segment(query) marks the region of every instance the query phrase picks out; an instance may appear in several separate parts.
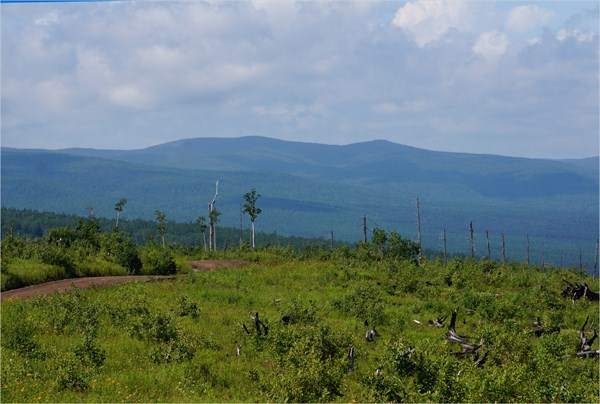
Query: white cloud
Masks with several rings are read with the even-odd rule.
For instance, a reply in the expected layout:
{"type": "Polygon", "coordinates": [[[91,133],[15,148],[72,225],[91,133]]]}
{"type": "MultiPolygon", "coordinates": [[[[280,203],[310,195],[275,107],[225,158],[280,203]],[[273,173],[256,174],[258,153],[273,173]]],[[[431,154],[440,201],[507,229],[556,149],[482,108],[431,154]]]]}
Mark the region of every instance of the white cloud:
{"type": "MultiPolygon", "coordinates": [[[[546,155],[569,157],[585,155],[598,144],[598,70],[596,25],[567,17],[582,12],[581,6],[572,6],[574,13],[560,15],[565,30],[517,31],[536,22],[536,30],[546,14],[519,7],[508,24],[510,7],[500,2],[466,0],[390,2],[349,3],[345,2],[215,2],[132,2],[2,5],[2,142],[7,146],[55,147],[58,137],[64,146],[127,148],[141,147],[185,136],[238,136],[250,133],[268,136],[345,143],[381,137],[425,148],[458,150],[507,154],[528,154],[543,134],[564,146],[546,155]],[[586,147],[578,149],[564,134],[576,132],[586,147]],[[492,136],[506,135],[506,142],[492,142],[492,136]]],[[[543,4],[545,10],[557,10],[551,2],[543,4]]]]}
{"type": "Polygon", "coordinates": [[[35,19],[34,24],[40,26],[47,26],[52,25],[58,23],[59,17],[58,19],[58,14],[56,11],[52,11],[42,16],[35,19]]]}
{"type": "Polygon", "coordinates": [[[511,30],[520,32],[527,31],[541,24],[545,24],[555,15],[550,11],[545,10],[537,6],[525,5],[527,6],[519,6],[510,10],[506,22],[506,27],[511,30]]]}
{"type": "Polygon", "coordinates": [[[557,32],[556,37],[557,39],[562,42],[572,38],[579,42],[587,42],[592,40],[597,34],[592,32],[585,33],[578,29],[569,30],[564,28],[562,28],[557,32]]]}
{"type": "Polygon", "coordinates": [[[112,88],[109,92],[109,98],[115,105],[133,109],[142,109],[150,106],[154,101],[153,97],[148,93],[133,85],[122,85],[112,88]]]}
{"type": "Polygon", "coordinates": [[[508,38],[505,34],[498,31],[494,31],[490,32],[482,32],[472,49],[474,53],[481,56],[488,61],[494,61],[503,55],[506,51],[510,42],[508,38]]]}
{"type": "Polygon", "coordinates": [[[397,11],[392,23],[396,26],[412,33],[418,46],[422,47],[430,43],[438,40],[452,28],[459,29],[463,29],[469,27],[471,23],[471,12],[469,8],[469,2],[466,0],[418,0],[416,1],[407,3],[397,11]]]}

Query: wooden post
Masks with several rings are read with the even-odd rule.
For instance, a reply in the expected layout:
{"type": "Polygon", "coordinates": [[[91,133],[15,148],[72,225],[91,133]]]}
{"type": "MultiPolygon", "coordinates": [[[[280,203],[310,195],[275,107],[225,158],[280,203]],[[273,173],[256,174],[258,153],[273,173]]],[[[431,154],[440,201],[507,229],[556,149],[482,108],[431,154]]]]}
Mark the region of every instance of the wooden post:
{"type": "Polygon", "coordinates": [[[239,244],[241,250],[243,239],[242,235],[243,231],[242,216],[243,216],[242,203],[240,203],[240,219],[239,238],[239,244]]]}
{"type": "Polygon", "coordinates": [[[469,230],[470,248],[470,254],[471,258],[474,258],[474,235],[472,221],[470,223],[469,230]]]}
{"type": "Polygon", "coordinates": [[[446,230],[444,227],[443,232],[443,253],[444,263],[448,262],[447,261],[447,247],[446,234],[446,230]]]}
{"type": "Polygon", "coordinates": [[[563,261],[563,250],[561,247],[560,252],[560,267],[562,268],[564,266],[563,261]]]}
{"type": "Polygon", "coordinates": [[[593,270],[594,270],[593,274],[594,276],[598,276],[598,269],[599,251],[599,240],[597,237],[596,244],[595,255],[594,262],[594,266],[593,270]]]}
{"type": "Polygon", "coordinates": [[[419,248],[418,255],[420,259],[422,256],[422,247],[421,230],[420,209],[419,197],[417,195],[416,200],[417,217],[418,231],[418,238],[419,248]]]}
{"type": "Polygon", "coordinates": [[[528,266],[530,263],[530,242],[529,237],[527,232],[526,237],[526,262],[528,266]]]}
{"type": "Polygon", "coordinates": [[[363,217],[363,241],[366,245],[367,241],[367,229],[366,218],[366,214],[364,214],[363,217]]]}
{"type": "Polygon", "coordinates": [[[486,228],[486,232],[487,250],[487,258],[490,259],[491,257],[491,251],[490,246],[489,233],[487,229],[486,228]]]}

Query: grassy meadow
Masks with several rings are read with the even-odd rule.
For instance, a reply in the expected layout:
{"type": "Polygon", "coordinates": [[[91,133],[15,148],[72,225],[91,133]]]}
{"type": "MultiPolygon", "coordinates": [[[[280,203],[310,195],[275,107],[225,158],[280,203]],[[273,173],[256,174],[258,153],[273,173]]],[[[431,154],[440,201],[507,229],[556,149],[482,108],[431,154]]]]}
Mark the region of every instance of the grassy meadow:
{"type": "MultiPolygon", "coordinates": [[[[579,330],[588,316],[598,328],[598,303],[580,299],[574,302],[560,295],[566,281],[590,284],[595,292],[597,282],[584,272],[457,258],[447,263],[371,256],[368,260],[348,248],[300,254],[279,247],[244,255],[250,263],[247,267],[183,274],[173,279],[71,291],[27,300],[2,301],[1,390],[2,402],[354,402],[397,401],[421,402],[598,402],[599,393],[599,359],[567,357],[579,351],[579,330]],[[479,357],[455,355],[461,347],[444,339],[452,311],[458,308],[456,331],[475,343],[484,338],[479,357]],[[447,314],[443,328],[427,323],[447,314]],[[374,327],[378,334],[373,341],[367,341],[364,334],[374,327]],[[538,316],[544,326],[536,337],[533,323],[538,316]],[[251,316],[259,312],[259,332],[251,316]],[[349,346],[354,346],[353,362],[349,357],[349,346]]],[[[195,257],[177,256],[178,265],[195,257]]]]}

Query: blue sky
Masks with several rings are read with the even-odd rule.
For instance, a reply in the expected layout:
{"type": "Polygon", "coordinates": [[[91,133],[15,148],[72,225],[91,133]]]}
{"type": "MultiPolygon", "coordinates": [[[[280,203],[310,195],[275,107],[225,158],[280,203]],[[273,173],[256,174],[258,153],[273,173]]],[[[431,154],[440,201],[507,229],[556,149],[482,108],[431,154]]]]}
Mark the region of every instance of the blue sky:
{"type": "Polygon", "coordinates": [[[297,141],[343,144],[379,139],[435,150],[550,158],[578,158],[598,155],[599,120],[598,1],[508,1],[424,0],[402,1],[255,1],[163,1],[2,3],[1,7],[2,53],[2,146],[44,148],[86,147],[120,149],[140,148],[182,138],[214,136],[225,137],[259,135],[297,141]]]}

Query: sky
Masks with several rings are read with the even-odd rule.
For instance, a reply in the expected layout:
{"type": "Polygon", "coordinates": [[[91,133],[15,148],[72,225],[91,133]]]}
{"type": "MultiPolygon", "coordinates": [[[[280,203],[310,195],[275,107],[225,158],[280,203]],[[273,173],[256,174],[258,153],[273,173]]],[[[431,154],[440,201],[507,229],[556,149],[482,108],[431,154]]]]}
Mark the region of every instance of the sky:
{"type": "Polygon", "coordinates": [[[400,1],[208,1],[2,2],[1,11],[1,146],[54,149],[76,147],[108,149],[136,149],[184,138],[264,136],[287,140],[333,144],[346,144],[380,139],[431,150],[541,158],[581,158],[599,155],[599,10],[597,1],[512,1],[422,0],[400,1]]]}

